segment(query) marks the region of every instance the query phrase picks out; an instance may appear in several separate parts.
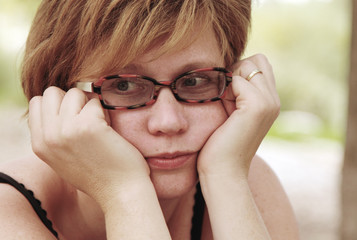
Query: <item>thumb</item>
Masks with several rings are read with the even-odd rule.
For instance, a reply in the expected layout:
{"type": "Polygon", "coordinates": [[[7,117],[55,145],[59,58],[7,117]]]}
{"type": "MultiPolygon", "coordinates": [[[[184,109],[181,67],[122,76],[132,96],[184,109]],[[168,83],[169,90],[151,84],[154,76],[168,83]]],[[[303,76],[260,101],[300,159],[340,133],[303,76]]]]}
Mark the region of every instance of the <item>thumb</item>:
{"type": "MultiPolygon", "coordinates": [[[[99,96],[95,93],[88,92],[84,92],[88,100],[87,102],[88,102],[93,99],[97,99],[98,101],[96,102],[100,102],[99,96]]],[[[107,122],[110,127],[111,125],[111,121],[110,117],[109,112],[107,109],[103,109],[101,106],[101,112],[102,110],[104,114],[104,118],[106,122],[107,122]]]]}

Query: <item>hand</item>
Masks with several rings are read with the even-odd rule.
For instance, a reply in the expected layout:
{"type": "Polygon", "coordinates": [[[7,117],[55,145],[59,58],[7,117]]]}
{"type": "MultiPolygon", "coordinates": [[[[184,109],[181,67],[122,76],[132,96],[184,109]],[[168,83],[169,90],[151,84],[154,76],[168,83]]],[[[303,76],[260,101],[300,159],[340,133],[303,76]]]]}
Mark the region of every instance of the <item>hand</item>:
{"type": "Polygon", "coordinates": [[[56,87],[50,87],[44,92],[43,97],[39,96],[32,98],[29,105],[29,123],[31,135],[32,147],[35,154],[57,172],[65,180],[94,198],[98,202],[105,201],[113,192],[130,185],[135,186],[140,180],[149,181],[149,169],[145,160],[139,151],[111,128],[107,115],[97,98],[88,99],[84,92],[75,88],[71,89],[67,93],[56,87]]]}
{"type": "Polygon", "coordinates": [[[248,173],[251,161],[264,137],[279,114],[280,106],[280,101],[276,90],[274,77],[272,69],[267,59],[262,55],[256,55],[238,62],[232,66],[233,70],[233,81],[227,90],[228,92],[226,99],[222,100],[228,116],[229,116],[225,123],[216,130],[210,137],[201,151],[198,160],[198,170],[199,174],[222,176],[227,176],[232,175],[247,178],[248,173]],[[257,74],[249,81],[246,79],[252,71],[257,69],[263,72],[257,74]]]}

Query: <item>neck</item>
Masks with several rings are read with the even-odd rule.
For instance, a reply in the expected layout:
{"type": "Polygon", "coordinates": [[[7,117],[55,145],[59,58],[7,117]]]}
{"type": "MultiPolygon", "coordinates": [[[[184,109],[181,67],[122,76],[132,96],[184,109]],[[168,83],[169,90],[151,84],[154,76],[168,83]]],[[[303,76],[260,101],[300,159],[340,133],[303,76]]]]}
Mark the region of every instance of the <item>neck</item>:
{"type": "Polygon", "coordinates": [[[184,197],[180,197],[182,198],[169,199],[159,200],[160,205],[166,222],[168,223],[172,218],[176,210],[180,205],[181,202],[184,197]]]}
{"type": "Polygon", "coordinates": [[[182,235],[189,236],[191,228],[191,222],[193,214],[194,196],[196,191],[195,187],[184,195],[178,198],[170,199],[159,199],[160,205],[164,215],[167,225],[172,236],[177,236],[177,235],[181,236],[177,238],[173,237],[173,239],[186,239],[182,238],[182,235]]]}

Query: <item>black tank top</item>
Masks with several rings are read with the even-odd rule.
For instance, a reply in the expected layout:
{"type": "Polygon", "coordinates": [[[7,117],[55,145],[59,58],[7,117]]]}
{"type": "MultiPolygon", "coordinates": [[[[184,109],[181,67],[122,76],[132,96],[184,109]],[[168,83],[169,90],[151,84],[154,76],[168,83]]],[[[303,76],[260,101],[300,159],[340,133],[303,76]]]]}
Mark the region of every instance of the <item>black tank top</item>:
{"type": "MultiPolygon", "coordinates": [[[[34,193],[30,190],[26,189],[26,188],[23,184],[19,183],[11,177],[5,174],[0,172],[0,183],[4,183],[8,184],[12,186],[16,189],[24,196],[25,196],[40,219],[50,232],[58,239],[58,234],[53,228],[52,223],[47,217],[47,213],[41,206],[41,202],[35,198],[34,193]]],[[[197,190],[195,196],[195,204],[193,209],[194,213],[192,219],[191,240],[199,240],[201,237],[202,224],[205,205],[204,199],[201,190],[199,182],[196,187],[197,190]]]]}

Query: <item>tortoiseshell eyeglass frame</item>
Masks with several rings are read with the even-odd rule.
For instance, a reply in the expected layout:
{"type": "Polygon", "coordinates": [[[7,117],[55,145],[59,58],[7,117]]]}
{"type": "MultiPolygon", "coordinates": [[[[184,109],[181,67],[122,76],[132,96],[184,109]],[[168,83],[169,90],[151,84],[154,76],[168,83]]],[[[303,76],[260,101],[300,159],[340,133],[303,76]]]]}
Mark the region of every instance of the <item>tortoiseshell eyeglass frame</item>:
{"type": "Polygon", "coordinates": [[[75,87],[80,89],[86,92],[92,92],[98,94],[101,103],[103,108],[111,110],[134,109],[146,106],[153,104],[156,100],[158,95],[159,89],[163,87],[169,87],[178,101],[190,103],[203,103],[216,101],[221,99],[225,97],[226,93],[227,86],[232,82],[232,72],[224,68],[220,67],[211,67],[209,68],[202,68],[189,71],[179,75],[172,80],[166,81],[158,81],[150,77],[140,75],[132,74],[123,74],[106,76],[101,78],[94,82],[76,82],[75,87]],[[128,77],[145,79],[151,82],[155,85],[155,92],[150,100],[144,103],[135,105],[127,106],[114,106],[106,104],[103,98],[102,94],[101,87],[104,81],[109,80],[115,78],[128,78],[128,77]],[[200,100],[196,100],[184,99],[179,96],[176,89],[176,81],[181,78],[187,75],[200,72],[204,72],[206,71],[216,71],[224,73],[225,79],[224,88],[219,95],[213,98],[206,99],[200,100]]]}

